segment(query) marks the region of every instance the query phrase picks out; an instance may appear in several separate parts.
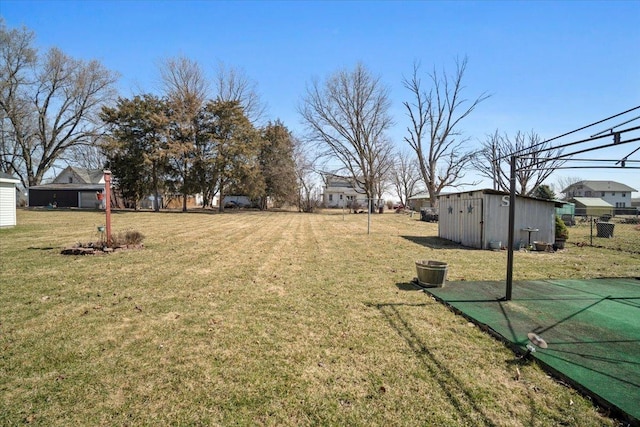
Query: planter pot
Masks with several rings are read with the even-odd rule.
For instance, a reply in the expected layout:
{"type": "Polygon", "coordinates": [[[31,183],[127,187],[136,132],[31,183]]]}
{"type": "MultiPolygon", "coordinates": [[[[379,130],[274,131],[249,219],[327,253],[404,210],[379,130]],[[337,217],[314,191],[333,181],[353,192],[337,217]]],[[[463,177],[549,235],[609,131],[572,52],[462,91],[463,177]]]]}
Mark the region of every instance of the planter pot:
{"type": "Polygon", "coordinates": [[[447,270],[447,263],[436,261],[419,260],[421,261],[416,261],[416,266],[419,285],[426,287],[443,287],[446,280],[447,270]]]}
{"type": "Polygon", "coordinates": [[[546,251],[548,248],[550,243],[538,241],[534,241],[533,244],[534,247],[536,251],[546,251]]]}
{"type": "Polygon", "coordinates": [[[492,250],[500,250],[502,247],[502,242],[500,241],[490,241],[489,244],[489,248],[492,250]]]}
{"type": "Polygon", "coordinates": [[[563,249],[565,248],[565,244],[566,240],[567,239],[557,238],[555,240],[555,247],[558,249],[563,249]]]}

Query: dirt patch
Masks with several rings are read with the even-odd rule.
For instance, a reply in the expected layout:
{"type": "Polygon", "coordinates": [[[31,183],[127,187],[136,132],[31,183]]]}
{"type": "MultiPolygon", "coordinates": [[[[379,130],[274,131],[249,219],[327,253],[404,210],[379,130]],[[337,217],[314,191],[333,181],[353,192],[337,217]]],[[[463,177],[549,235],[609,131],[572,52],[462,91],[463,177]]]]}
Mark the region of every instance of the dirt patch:
{"type": "Polygon", "coordinates": [[[102,255],[124,250],[139,250],[144,248],[144,244],[128,244],[109,247],[99,242],[97,243],[91,242],[89,243],[77,243],[70,247],[64,248],[61,252],[62,255],[102,255]]]}

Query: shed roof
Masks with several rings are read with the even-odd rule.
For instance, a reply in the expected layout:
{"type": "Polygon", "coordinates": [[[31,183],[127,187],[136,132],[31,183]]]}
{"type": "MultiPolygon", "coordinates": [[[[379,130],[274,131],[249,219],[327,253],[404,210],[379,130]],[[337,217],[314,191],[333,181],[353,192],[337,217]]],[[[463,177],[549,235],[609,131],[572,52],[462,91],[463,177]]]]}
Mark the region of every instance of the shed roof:
{"type": "Polygon", "coordinates": [[[600,198],[582,197],[576,197],[571,199],[575,204],[587,207],[598,207],[613,208],[613,206],[607,202],[600,198]]]}
{"type": "Polygon", "coordinates": [[[72,184],[55,183],[51,184],[46,184],[34,186],[29,187],[29,190],[42,190],[61,191],[65,190],[70,191],[98,191],[104,189],[105,185],[103,184],[72,184]]]}
{"type": "MultiPolygon", "coordinates": [[[[450,196],[460,194],[469,194],[477,192],[484,194],[500,195],[504,196],[505,195],[509,196],[511,194],[505,191],[490,189],[480,189],[478,190],[472,190],[456,193],[443,193],[438,196],[439,199],[442,196],[450,196]]],[[[517,198],[529,199],[549,203],[554,203],[556,207],[561,207],[564,205],[564,201],[544,199],[528,196],[517,195],[517,198]]]]}
{"type": "Polygon", "coordinates": [[[19,179],[9,174],[4,172],[0,172],[0,181],[2,182],[19,183],[20,181],[19,179]]]}

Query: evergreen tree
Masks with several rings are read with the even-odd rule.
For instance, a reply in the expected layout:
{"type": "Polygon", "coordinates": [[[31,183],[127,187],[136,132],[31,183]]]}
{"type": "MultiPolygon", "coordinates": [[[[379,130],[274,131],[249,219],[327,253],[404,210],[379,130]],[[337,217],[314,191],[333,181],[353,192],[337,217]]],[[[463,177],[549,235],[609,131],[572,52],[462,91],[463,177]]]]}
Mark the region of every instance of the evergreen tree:
{"type": "Polygon", "coordinates": [[[293,138],[290,132],[283,123],[278,120],[274,123],[269,122],[266,127],[262,129],[262,139],[263,143],[259,155],[260,168],[264,180],[265,188],[260,201],[260,206],[263,211],[267,208],[267,199],[270,198],[277,204],[281,204],[285,202],[290,202],[295,203],[297,193],[295,164],[293,155],[294,151],[294,143],[293,138]]]}
{"type": "Polygon", "coordinates": [[[549,185],[543,185],[545,184],[537,186],[533,195],[538,198],[550,200],[555,200],[556,196],[554,192],[550,187],[549,185]]]}
{"type": "Polygon", "coordinates": [[[237,101],[227,101],[218,100],[207,103],[199,116],[199,128],[196,143],[198,156],[194,162],[194,169],[197,185],[201,189],[206,189],[208,195],[219,194],[220,202],[220,211],[224,211],[224,196],[228,191],[233,190],[253,198],[259,197],[264,191],[264,181],[260,172],[258,160],[261,144],[260,136],[245,114],[243,109],[237,101]]]}
{"type": "Polygon", "coordinates": [[[119,98],[115,107],[102,107],[101,119],[107,126],[106,142],[103,146],[110,167],[122,195],[135,209],[139,200],[143,197],[153,193],[155,197],[154,207],[156,211],[160,208],[158,202],[161,188],[163,184],[163,174],[166,168],[166,142],[164,136],[166,126],[165,103],[153,95],[145,94],[131,99],[119,98]]]}

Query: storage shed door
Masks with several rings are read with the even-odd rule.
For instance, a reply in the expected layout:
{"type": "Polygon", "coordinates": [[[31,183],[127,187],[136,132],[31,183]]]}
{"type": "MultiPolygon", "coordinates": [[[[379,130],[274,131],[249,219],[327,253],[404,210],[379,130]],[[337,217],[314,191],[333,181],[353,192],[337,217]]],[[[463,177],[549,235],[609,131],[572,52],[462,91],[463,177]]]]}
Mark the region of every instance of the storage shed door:
{"type": "Polygon", "coordinates": [[[482,206],[483,200],[480,198],[453,198],[453,197],[443,202],[446,204],[443,215],[440,218],[439,228],[441,237],[445,238],[469,247],[482,248],[482,206]]]}

